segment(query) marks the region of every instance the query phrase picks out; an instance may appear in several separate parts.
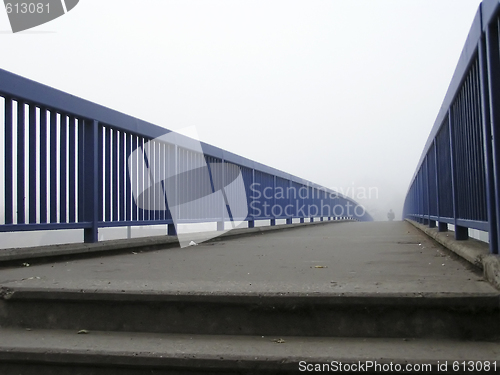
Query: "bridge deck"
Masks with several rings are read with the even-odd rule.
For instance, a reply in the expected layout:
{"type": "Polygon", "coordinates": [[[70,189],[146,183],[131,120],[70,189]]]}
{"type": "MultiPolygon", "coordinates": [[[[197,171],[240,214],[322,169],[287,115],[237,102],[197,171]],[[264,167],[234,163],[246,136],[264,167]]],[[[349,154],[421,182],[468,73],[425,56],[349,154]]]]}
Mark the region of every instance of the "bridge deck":
{"type": "Polygon", "coordinates": [[[407,294],[432,293],[499,294],[496,290],[484,281],[478,271],[437,244],[406,222],[383,222],[349,223],[344,222],[298,228],[217,241],[183,249],[177,248],[137,254],[127,254],[11,269],[5,269],[0,272],[0,284],[7,287],[24,288],[49,288],[71,290],[94,290],[142,292],[155,291],[167,293],[254,293],[359,294],[398,293],[407,294]]]}

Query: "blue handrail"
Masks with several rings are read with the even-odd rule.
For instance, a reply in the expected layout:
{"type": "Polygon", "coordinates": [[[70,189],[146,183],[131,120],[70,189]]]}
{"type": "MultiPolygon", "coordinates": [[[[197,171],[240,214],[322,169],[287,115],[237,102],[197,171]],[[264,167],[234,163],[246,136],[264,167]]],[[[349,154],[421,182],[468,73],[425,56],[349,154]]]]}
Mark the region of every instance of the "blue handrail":
{"type": "Polygon", "coordinates": [[[498,254],[499,222],[499,161],[500,89],[500,62],[499,45],[500,5],[498,0],[485,0],[479,6],[442,106],[427,141],[410,185],[404,204],[403,217],[413,219],[432,228],[438,226],[438,231],[448,231],[448,224],[455,225],[455,239],[460,240],[468,239],[468,228],[489,232],[490,253],[498,254]]]}
{"type": "MultiPolygon", "coordinates": [[[[128,226],[168,224],[168,234],[175,234],[173,215],[167,204],[163,210],[151,205],[160,202],[159,192],[164,188],[164,181],[146,194],[134,197],[134,190],[143,191],[149,174],[161,181],[163,172],[176,169],[187,170],[204,161],[211,171],[210,182],[214,190],[221,181],[228,181],[241,172],[246,201],[248,227],[253,227],[255,220],[269,219],[273,225],[277,219],[285,219],[288,224],[295,218],[303,222],[307,218],[312,221],[314,217],[333,219],[344,218],[369,222],[373,218],[353,200],[334,191],[292,175],[201,142],[201,153],[186,142],[181,146],[161,140],[169,130],[71,95],[0,69],[0,106],[3,98],[5,146],[4,163],[4,222],[0,222],[0,232],[15,231],[70,229],[84,229],[84,242],[98,242],[98,228],[128,226]],[[127,162],[131,156],[138,154],[141,161],[131,169],[127,162]],[[317,210],[303,210],[315,206],[317,210]]],[[[210,210],[211,214],[190,216],[180,211],[177,217],[183,223],[228,221],[227,212],[223,209],[210,210]]],[[[185,178],[184,185],[176,187],[177,201],[187,191],[200,195],[198,175],[192,174],[185,178]]],[[[226,188],[224,199],[230,199],[235,193],[226,188]]],[[[199,206],[199,212],[208,212],[205,207],[199,206]]],[[[205,205],[211,205],[209,198],[205,205]]]]}

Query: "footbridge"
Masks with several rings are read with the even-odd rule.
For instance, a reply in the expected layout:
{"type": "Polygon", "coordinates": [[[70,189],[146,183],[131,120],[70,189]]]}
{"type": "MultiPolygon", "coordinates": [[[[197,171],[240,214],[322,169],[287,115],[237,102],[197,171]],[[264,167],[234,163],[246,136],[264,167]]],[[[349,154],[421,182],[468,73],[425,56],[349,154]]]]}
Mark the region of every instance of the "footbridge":
{"type": "Polygon", "coordinates": [[[3,189],[0,194],[4,212],[0,222],[0,232],[16,232],[80,230],[79,243],[0,250],[0,374],[281,374],[311,372],[423,373],[500,373],[500,260],[499,256],[500,210],[498,157],[500,116],[500,2],[485,0],[478,10],[451,83],[409,186],[402,221],[376,222],[361,204],[335,191],[293,175],[4,71],[0,70],[0,105],[3,109],[3,189]],[[99,241],[100,229],[154,225],[165,228],[162,236],[99,241]],[[474,229],[488,234],[488,242],[471,238],[474,229]]]}

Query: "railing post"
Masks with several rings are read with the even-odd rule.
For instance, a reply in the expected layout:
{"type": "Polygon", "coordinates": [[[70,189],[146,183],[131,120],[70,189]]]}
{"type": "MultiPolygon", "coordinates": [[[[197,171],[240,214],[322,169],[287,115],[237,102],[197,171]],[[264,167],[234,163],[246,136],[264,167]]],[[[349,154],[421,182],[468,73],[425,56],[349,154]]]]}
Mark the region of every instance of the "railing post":
{"type": "Polygon", "coordinates": [[[84,120],[84,164],[83,168],[84,190],[79,192],[79,194],[84,194],[84,199],[85,205],[80,208],[84,210],[84,220],[91,223],[91,227],[84,229],[84,243],[93,243],[98,242],[98,211],[99,207],[98,203],[98,163],[103,161],[98,159],[98,121],[92,120],[84,120]]]}
{"type": "Polygon", "coordinates": [[[485,164],[486,192],[489,228],[489,238],[490,252],[494,254],[499,254],[500,229],[500,209],[499,205],[500,201],[499,191],[500,185],[500,178],[498,165],[494,160],[499,160],[500,154],[499,146],[500,138],[499,130],[496,125],[500,124],[500,115],[499,111],[500,99],[500,78],[499,71],[500,67],[499,54],[499,41],[498,30],[488,26],[486,29],[485,38],[482,38],[479,43],[479,57],[482,107],[483,138],[485,158],[485,164]]]}
{"type": "MultiPolygon", "coordinates": [[[[41,106],[40,111],[40,154],[39,162],[40,184],[39,197],[40,223],[46,223],[48,217],[47,202],[48,198],[47,185],[48,178],[47,163],[47,131],[48,127],[47,120],[47,110],[41,106]]],[[[79,142],[83,142],[83,136],[81,136],[81,141],[79,136],[79,142]]],[[[79,129],[83,129],[82,125],[79,125],[79,129]]],[[[79,156],[83,161],[83,155],[79,156]]]]}
{"type": "MultiPolygon", "coordinates": [[[[275,208],[276,204],[276,177],[277,176],[273,175],[273,205],[271,209],[271,215],[274,215],[275,208]]],[[[275,226],[276,224],[276,220],[274,216],[271,216],[274,218],[270,219],[270,224],[271,226],[275,226]]]]}
{"type": "MultiPolygon", "coordinates": [[[[221,213],[221,221],[217,221],[217,231],[224,231],[225,214],[225,210],[227,209],[225,200],[223,199],[222,198],[221,213]]],[[[221,162],[221,167],[222,165],[221,172],[221,189],[225,189],[225,162],[224,157],[222,157],[221,162]]]]}
{"type": "Polygon", "coordinates": [[[416,175],[416,189],[417,193],[416,198],[416,209],[417,221],[418,223],[422,223],[421,218],[421,181],[420,170],[419,170],[416,175]]]}
{"type": "MultiPolygon", "coordinates": [[[[255,226],[255,222],[253,212],[252,210],[252,213],[250,214],[251,218],[248,222],[248,228],[254,228],[255,226]]],[[[255,183],[255,169],[252,169],[252,181],[251,186],[253,187],[255,183]]],[[[253,207],[254,197],[253,191],[252,190],[251,197],[251,201],[252,203],[250,207],[253,210],[252,207],[253,207]]]]}
{"type": "MultiPolygon", "coordinates": [[[[171,203],[172,201],[176,204],[173,209],[176,212],[172,212],[172,208],[169,207],[170,215],[173,221],[173,217],[180,218],[180,204],[178,204],[178,196],[179,188],[178,183],[179,165],[178,146],[176,143],[173,147],[174,153],[174,159],[173,163],[174,167],[174,183],[175,185],[174,192],[176,196],[171,199],[171,203]]],[[[177,235],[175,226],[175,222],[167,225],[167,236],[173,236],[177,235]]],[[[168,178],[172,178],[171,176],[168,178]]],[[[168,205],[168,200],[167,203],[168,205]]]]}
{"type": "MultiPolygon", "coordinates": [[[[36,223],[37,218],[36,199],[37,194],[36,171],[37,166],[36,147],[37,134],[36,129],[36,106],[30,103],[29,108],[29,176],[29,215],[28,222],[31,224],[36,223]]],[[[39,126],[43,126],[42,124],[39,126]]]]}
{"type": "MultiPolygon", "coordinates": [[[[291,190],[292,184],[291,178],[289,181],[289,187],[287,192],[288,198],[288,204],[291,205],[291,196],[289,195],[291,190]]],[[[286,219],[286,224],[292,224],[294,218],[290,217],[286,219]]],[[[285,213],[286,215],[286,211],[285,209],[285,213]]],[[[286,210],[286,207],[285,208],[286,210]]]]}
{"type": "Polygon", "coordinates": [[[429,159],[427,154],[426,158],[426,162],[427,180],[427,186],[428,206],[428,222],[429,228],[435,228],[436,226],[436,221],[431,219],[431,206],[430,187],[430,182],[429,159]]]}
{"type": "MultiPolygon", "coordinates": [[[[308,186],[308,193],[310,192],[311,196],[309,199],[309,193],[308,196],[308,214],[311,215],[310,209],[311,205],[310,203],[312,203],[313,206],[314,204],[314,187],[312,186],[308,186]]],[[[314,218],[313,216],[309,216],[309,221],[310,223],[314,222],[314,218]]]]}
{"type": "Polygon", "coordinates": [[[17,224],[25,224],[25,104],[21,99],[17,103],[17,174],[17,224]]]}
{"type": "Polygon", "coordinates": [[[438,222],[438,232],[444,232],[448,231],[448,224],[445,222],[438,222]]]}
{"type": "Polygon", "coordinates": [[[422,172],[421,185],[422,191],[421,189],[422,199],[422,222],[425,226],[429,224],[429,214],[430,216],[429,207],[429,195],[428,172],[427,156],[426,154],[424,162],[422,164],[422,172]],[[426,194],[427,196],[427,208],[425,204],[425,200],[424,198],[426,194]]]}
{"type": "Polygon", "coordinates": [[[175,224],[167,224],[167,235],[169,236],[173,236],[177,235],[176,229],[175,228],[175,224]]]}
{"type": "Polygon", "coordinates": [[[440,221],[440,202],[439,181],[439,176],[440,176],[439,172],[438,151],[438,145],[435,139],[434,140],[435,167],[436,177],[436,197],[438,224],[438,232],[444,232],[448,231],[448,224],[440,221]]]}
{"type": "Polygon", "coordinates": [[[453,121],[453,111],[451,107],[448,112],[448,121],[450,140],[449,138],[450,144],[451,170],[452,189],[453,205],[453,214],[455,229],[455,240],[468,240],[468,228],[457,225],[457,221],[459,213],[458,206],[458,196],[457,177],[455,151],[455,141],[453,121]]]}
{"type": "Polygon", "coordinates": [[[5,179],[5,224],[13,224],[13,157],[12,153],[13,147],[13,123],[12,119],[13,113],[13,105],[11,97],[5,97],[4,123],[5,127],[4,132],[4,138],[5,142],[4,147],[4,159],[5,167],[4,171],[5,179]]]}

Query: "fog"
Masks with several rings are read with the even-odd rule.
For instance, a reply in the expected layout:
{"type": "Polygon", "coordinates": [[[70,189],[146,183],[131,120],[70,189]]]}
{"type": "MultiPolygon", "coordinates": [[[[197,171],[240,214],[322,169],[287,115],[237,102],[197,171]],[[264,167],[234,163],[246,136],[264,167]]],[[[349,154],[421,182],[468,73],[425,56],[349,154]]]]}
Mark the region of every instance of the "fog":
{"type": "MultiPolygon", "coordinates": [[[[200,140],[336,190],[364,204],[375,219],[386,220],[386,212],[392,208],[400,219],[404,197],[430,130],[437,115],[480,0],[385,0],[235,1],[83,0],[69,13],[51,22],[21,33],[11,34],[6,12],[0,11],[1,68],[172,130],[195,126],[200,140]]],[[[2,242],[10,241],[11,235],[2,235],[2,242]]]]}

